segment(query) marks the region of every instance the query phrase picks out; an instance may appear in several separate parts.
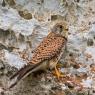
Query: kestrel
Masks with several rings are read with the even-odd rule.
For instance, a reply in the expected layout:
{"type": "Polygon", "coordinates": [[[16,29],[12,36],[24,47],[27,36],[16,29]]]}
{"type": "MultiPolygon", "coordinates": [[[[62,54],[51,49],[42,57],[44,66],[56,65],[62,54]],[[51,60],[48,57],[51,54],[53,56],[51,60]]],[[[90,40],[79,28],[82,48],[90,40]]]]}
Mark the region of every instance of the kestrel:
{"type": "Polygon", "coordinates": [[[11,88],[19,82],[17,81],[19,81],[23,78],[27,77],[29,74],[40,70],[44,70],[51,69],[55,68],[57,74],[58,76],[58,72],[56,68],[56,64],[57,64],[64,52],[67,41],[67,35],[68,31],[66,27],[66,23],[65,25],[64,22],[60,21],[62,22],[59,22],[55,23],[55,24],[51,30],[51,31],[43,40],[36,49],[33,54],[33,56],[28,65],[27,65],[22,68],[17,72],[10,78],[11,82],[14,78],[15,80],[15,82],[11,84],[9,88],[11,88]]]}

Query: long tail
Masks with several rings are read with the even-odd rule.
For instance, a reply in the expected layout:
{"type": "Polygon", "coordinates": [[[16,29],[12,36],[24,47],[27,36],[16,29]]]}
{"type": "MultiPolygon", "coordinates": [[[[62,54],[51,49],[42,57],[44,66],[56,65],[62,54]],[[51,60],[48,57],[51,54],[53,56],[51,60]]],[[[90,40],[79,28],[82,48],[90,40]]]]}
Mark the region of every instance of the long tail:
{"type": "Polygon", "coordinates": [[[10,77],[10,82],[11,82],[9,87],[7,88],[9,89],[13,87],[22,79],[26,77],[33,72],[37,71],[40,67],[40,63],[33,65],[27,65],[22,68],[13,75],[10,77]]]}

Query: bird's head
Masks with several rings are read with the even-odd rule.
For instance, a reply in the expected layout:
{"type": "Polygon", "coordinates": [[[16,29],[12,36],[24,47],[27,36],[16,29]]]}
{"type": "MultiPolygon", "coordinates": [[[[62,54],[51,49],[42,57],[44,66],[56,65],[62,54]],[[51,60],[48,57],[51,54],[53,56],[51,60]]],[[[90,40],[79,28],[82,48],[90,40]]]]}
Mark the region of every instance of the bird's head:
{"type": "Polygon", "coordinates": [[[64,21],[60,21],[62,22],[56,22],[52,29],[52,32],[55,32],[56,34],[60,34],[66,38],[68,37],[68,26],[66,22],[64,21]]]}

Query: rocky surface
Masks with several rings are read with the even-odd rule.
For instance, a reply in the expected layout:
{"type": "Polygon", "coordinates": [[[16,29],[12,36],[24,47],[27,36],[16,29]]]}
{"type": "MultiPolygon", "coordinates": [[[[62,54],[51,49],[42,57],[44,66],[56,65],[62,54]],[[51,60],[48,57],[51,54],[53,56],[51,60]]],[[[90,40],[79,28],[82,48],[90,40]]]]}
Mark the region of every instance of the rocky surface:
{"type": "Polygon", "coordinates": [[[0,0],[0,95],[94,95],[95,93],[95,0],[0,0]],[[13,88],[9,91],[4,91],[3,87],[4,88],[8,88],[7,87],[10,82],[9,81],[9,77],[15,72],[19,69],[25,64],[27,64],[28,59],[27,61],[26,58],[31,59],[33,50],[37,47],[37,46],[48,33],[49,32],[54,21],[59,18],[63,19],[63,18],[68,22],[69,30],[67,49],[66,53],[65,58],[63,57],[60,61],[61,66],[59,67],[60,71],[65,75],[60,80],[60,81],[49,71],[39,74],[35,76],[31,75],[20,82],[13,88]],[[25,53],[25,59],[21,56],[25,53]]]}

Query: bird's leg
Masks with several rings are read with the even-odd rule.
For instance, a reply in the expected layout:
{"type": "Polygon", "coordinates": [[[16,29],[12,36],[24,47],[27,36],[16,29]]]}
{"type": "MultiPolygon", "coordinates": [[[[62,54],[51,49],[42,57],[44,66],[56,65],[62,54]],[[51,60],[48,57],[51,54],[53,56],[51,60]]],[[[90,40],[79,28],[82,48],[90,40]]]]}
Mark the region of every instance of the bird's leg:
{"type": "Polygon", "coordinates": [[[59,77],[60,78],[64,76],[60,71],[58,68],[59,68],[61,64],[58,64],[58,60],[57,59],[57,63],[54,69],[55,69],[54,75],[55,74],[57,77],[59,81],[59,77]]]}
{"type": "MultiPolygon", "coordinates": [[[[55,68],[55,73],[58,79],[61,77],[65,76],[57,69],[61,64],[58,64],[58,63],[62,56],[64,52],[63,52],[62,51],[59,56],[58,57],[55,68]],[[57,66],[58,66],[58,67],[57,68],[57,66]]],[[[65,50],[66,48],[65,46],[65,48],[64,47],[63,50],[64,51],[64,48],[65,50]]]]}
{"type": "Polygon", "coordinates": [[[55,73],[59,81],[60,76],[61,77],[63,77],[63,76],[59,70],[58,70],[56,66],[55,67],[55,73]]]}

